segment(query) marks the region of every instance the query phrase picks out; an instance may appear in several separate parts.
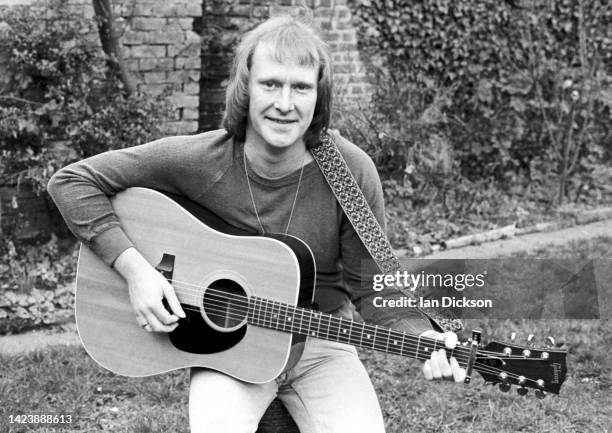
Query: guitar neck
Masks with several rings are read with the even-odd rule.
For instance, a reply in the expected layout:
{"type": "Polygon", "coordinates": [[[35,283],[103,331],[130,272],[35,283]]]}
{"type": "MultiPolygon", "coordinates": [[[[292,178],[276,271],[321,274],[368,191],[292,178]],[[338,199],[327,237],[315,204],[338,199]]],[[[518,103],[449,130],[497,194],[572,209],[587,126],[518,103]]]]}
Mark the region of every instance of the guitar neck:
{"type": "MultiPolygon", "coordinates": [[[[398,355],[421,360],[430,358],[432,351],[444,348],[444,343],[440,341],[361,322],[357,322],[317,311],[305,309],[258,297],[250,297],[249,302],[247,320],[250,325],[291,333],[305,335],[315,338],[349,344],[354,346],[398,355]]],[[[458,358],[465,358],[470,351],[462,347],[457,347],[447,353],[448,357],[455,356],[454,351],[464,352],[458,358]]]]}

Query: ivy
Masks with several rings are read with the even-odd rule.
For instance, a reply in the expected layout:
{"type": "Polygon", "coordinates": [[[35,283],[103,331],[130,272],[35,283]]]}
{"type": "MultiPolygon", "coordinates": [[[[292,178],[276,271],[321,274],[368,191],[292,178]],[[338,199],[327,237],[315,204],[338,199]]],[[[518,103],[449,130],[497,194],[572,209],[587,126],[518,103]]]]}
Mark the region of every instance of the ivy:
{"type": "Polygon", "coordinates": [[[37,3],[29,8],[14,7],[0,10],[0,20],[3,24],[0,40],[1,54],[7,61],[3,64],[0,79],[0,184],[26,180],[39,191],[43,191],[49,178],[59,168],[71,162],[106,150],[140,144],[160,135],[159,127],[169,114],[168,107],[163,100],[164,95],[153,98],[141,93],[127,96],[118,77],[109,71],[106,60],[97,40],[93,22],[72,11],[62,0],[37,3]]]}
{"type": "MultiPolygon", "coordinates": [[[[412,99],[404,99],[391,108],[386,104],[393,94],[407,84],[431,93],[448,93],[448,103],[442,107],[445,118],[439,132],[449,144],[460,176],[472,182],[493,180],[510,193],[528,188],[546,203],[559,203],[565,200],[588,199],[605,184],[593,174],[597,166],[608,164],[612,156],[612,6],[609,2],[594,2],[565,0],[555,1],[437,0],[429,2],[382,0],[352,0],[351,4],[359,26],[360,48],[376,77],[380,79],[380,68],[384,67],[395,81],[381,83],[375,80],[378,94],[374,97],[375,109],[382,118],[392,118],[395,111],[411,111],[412,99]]],[[[397,134],[407,126],[394,121],[385,125],[385,134],[406,137],[390,146],[405,149],[384,170],[400,173],[413,165],[412,154],[419,149],[419,136],[397,134]]]]}

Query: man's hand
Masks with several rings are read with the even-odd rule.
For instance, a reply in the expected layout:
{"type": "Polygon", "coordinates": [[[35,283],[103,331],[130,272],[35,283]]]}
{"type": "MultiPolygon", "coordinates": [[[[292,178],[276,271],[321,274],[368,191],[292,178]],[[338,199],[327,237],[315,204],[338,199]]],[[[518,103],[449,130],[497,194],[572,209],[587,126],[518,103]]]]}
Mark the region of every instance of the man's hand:
{"type": "MultiPolygon", "coordinates": [[[[465,369],[461,368],[454,357],[450,357],[450,363],[447,358],[445,349],[440,349],[431,353],[430,359],[426,360],[423,366],[423,373],[426,380],[441,379],[453,380],[456,382],[463,382],[465,378],[465,369]]],[[[441,333],[431,330],[421,333],[419,337],[425,337],[443,341],[447,350],[454,349],[457,343],[457,335],[452,332],[441,333]]]]}
{"type": "Polygon", "coordinates": [[[163,276],[147,262],[136,249],[130,248],[119,255],[114,264],[115,269],[124,277],[128,285],[131,304],[134,310],[138,324],[149,332],[171,332],[177,327],[179,318],[186,317],[173,288],[163,276]],[[165,298],[173,314],[167,311],[161,301],[165,298]]]}

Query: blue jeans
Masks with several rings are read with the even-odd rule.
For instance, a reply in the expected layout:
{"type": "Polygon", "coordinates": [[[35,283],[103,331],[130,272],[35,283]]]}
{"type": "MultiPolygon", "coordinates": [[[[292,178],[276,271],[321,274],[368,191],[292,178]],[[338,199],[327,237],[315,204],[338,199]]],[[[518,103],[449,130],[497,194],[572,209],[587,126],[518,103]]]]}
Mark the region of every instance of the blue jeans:
{"type": "Polygon", "coordinates": [[[192,433],[251,433],[256,431],[259,421],[270,403],[277,396],[288,409],[302,433],[384,433],[384,424],[378,400],[368,375],[352,346],[339,343],[307,338],[302,356],[296,365],[273,381],[262,384],[253,384],[242,382],[231,377],[211,370],[192,369],[189,402],[189,418],[192,433]]]}

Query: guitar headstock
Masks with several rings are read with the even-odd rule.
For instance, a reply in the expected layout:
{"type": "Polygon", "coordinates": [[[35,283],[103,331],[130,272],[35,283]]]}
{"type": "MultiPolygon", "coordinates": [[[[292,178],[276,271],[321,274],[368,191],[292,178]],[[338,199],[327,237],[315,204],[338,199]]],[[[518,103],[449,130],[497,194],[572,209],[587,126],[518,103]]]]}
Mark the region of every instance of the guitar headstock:
{"type": "Polygon", "coordinates": [[[529,388],[535,389],[536,397],[543,398],[546,392],[558,394],[567,374],[566,357],[567,351],[553,348],[554,341],[549,336],[550,347],[542,348],[536,348],[530,343],[524,346],[495,341],[490,342],[486,346],[478,348],[473,368],[481,374],[487,383],[499,384],[500,389],[505,392],[509,390],[512,384],[518,386],[517,391],[520,395],[526,395],[529,388]]]}

